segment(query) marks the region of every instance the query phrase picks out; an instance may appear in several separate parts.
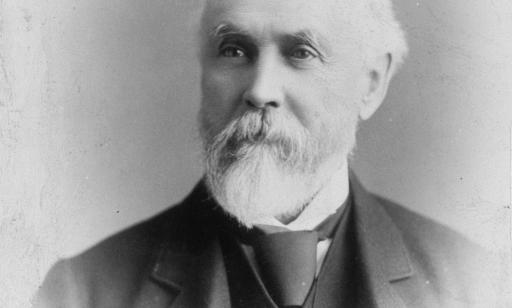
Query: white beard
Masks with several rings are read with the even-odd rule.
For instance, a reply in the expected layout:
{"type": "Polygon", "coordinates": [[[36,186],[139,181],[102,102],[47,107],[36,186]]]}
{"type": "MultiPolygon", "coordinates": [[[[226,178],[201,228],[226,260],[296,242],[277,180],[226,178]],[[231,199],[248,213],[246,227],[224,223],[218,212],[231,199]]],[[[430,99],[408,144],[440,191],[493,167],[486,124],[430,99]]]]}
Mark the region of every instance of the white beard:
{"type": "Polygon", "coordinates": [[[311,200],[323,184],[320,179],[326,180],[325,171],[331,169],[320,166],[332,152],[333,146],[324,139],[320,142],[311,137],[307,131],[296,120],[280,115],[256,111],[249,112],[230,122],[218,135],[208,130],[207,119],[202,118],[202,133],[206,151],[206,182],[211,193],[225,211],[233,216],[242,224],[248,227],[274,217],[287,216],[296,216],[311,200]]]}
{"type": "Polygon", "coordinates": [[[313,196],[311,177],[300,174],[294,174],[284,170],[264,148],[259,146],[242,161],[235,162],[221,178],[209,178],[210,188],[214,188],[212,192],[218,201],[226,211],[235,217],[243,224],[249,227],[270,217],[289,216],[301,211],[313,196]]]}

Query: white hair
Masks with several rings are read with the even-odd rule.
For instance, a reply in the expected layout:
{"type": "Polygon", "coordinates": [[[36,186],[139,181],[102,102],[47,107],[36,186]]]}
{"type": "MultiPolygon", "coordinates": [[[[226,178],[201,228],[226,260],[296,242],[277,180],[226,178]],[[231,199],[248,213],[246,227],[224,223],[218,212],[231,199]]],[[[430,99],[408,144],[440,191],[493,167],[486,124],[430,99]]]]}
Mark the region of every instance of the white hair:
{"type": "Polygon", "coordinates": [[[408,47],[405,32],[395,15],[392,0],[357,0],[353,1],[341,0],[339,1],[355,2],[355,7],[359,5],[363,10],[360,11],[361,15],[358,15],[359,20],[362,21],[362,30],[366,37],[365,44],[378,55],[386,54],[390,54],[392,58],[391,74],[394,74],[404,61],[408,53],[408,47]]]}

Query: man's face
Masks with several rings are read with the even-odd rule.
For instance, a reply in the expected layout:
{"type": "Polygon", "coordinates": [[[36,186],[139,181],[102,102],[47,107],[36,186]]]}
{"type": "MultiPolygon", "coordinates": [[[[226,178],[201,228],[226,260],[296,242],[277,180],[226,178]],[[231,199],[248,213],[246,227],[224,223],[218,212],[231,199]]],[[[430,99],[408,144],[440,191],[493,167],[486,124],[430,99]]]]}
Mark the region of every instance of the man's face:
{"type": "Polygon", "coordinates": [[[287,114],[297,120],[316,138],[338,138],[355,127],[358,116],[358,106],[362,98],[362,54],[357,32],[349,22],[340,21],[341,16],[337,13],[342,9],[337,0],[312,1],[308,0],[218,0],[212,2],[203,23],[202,50],[202,106],[207,127],[218,133],[228,122],[248,111],[265,107],[271,112],[287,114]]]}
{"type": "MultiPolygon", "coordinates": [[[[293,186],[299,185],[301,174],[304,179],[313,179],[328,161],[332,171],[343,165],[354,144],[361,103],[363,99],[367,76],[364,66],[360,40],[355,25],[346,18],[351,13],[343,9],[338,0],[311,1],[305,0],[212,0],[208,4],[203,17],[201,39],[202,91],[202,102],[200,116],[202,133],[209,156],[215,153],[215,172],[211,172],[210,178],[217,178],[218,186],[229,185],[224,177],[226,172],[247,162],[255,165],[247,169],[260,178],[251,184],[251,190],[258,191],[257,185],[264,185],[276,177],[266,171],[277,168],[279,173],[293,174],[293,186]],[[273,167],[262,166],[271,162],[273,167]]],[[[307,193],[294,203],[304,203],[320,186],[323,179],[317,179],[313,182],[305,180],[307,193]]],[[[245,176],[247,172],[238,172],[236,181],[245,176]]],[[[271,187],[267,187],[260,192],[267,195],[271,187]]],[[[287,181],[280,179],[274,186],[287,181]]],[[[258,200],[246,200],[257,204],[258,200]]],[[[281,192],[287,188],[284,183],[281,192]]],[[[296,209],[303,205],[297,204],[296,209]]]]}

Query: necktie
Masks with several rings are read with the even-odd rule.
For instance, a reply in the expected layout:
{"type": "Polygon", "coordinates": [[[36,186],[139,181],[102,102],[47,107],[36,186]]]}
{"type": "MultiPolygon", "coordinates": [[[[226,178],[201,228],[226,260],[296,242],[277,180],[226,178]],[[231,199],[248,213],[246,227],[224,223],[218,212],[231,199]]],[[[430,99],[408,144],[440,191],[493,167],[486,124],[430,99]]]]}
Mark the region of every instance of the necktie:
{"type": "Polygon", "coordinates": [[[259,267],[262,279],[270,295],[276,304],[282,307],[300,307],[304,302],[306,298],[314,280],[316,271],[316,248],[318,237],[316,231],[286,231],[256,236],[253,241],[253,247],[259,267]]]}
{"type": "Polygon", "coordinates": [[[317,231],[290,231],[286,228],[264,225],[259,225],[254,228],[255,234],[252,240],[252,244],[260,270],[260,274],[267,290],[274,301],[280,307],[301,307],[305,301],[315,278],[317,262],[316,255],[317,242],[331,236],[337,224],[339,213],[335,213],[329,217],[317,227],[317,231]]]}

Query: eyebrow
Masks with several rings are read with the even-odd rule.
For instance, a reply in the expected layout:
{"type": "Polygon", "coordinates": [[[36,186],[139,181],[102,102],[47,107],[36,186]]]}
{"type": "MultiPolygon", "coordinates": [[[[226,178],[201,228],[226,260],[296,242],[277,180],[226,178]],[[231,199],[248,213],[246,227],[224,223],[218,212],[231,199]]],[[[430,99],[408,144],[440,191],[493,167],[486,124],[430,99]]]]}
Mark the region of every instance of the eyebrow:
{"type": "MultiPolygon", "coordinates": [[[[250,37],[251,36],[248,31],[242,29],[235,26],[231,24],[226,23],[222,23],[212,29],[208,32],[208,36],[216,39],[225,37],[233,35],[250,37]]],[[[315,46],[321,46],[319,36],[316,32],[309,30],[301,30],[295,33],[282,35],[284,38],[291,41],[295,41],[304,43],[309,44],[315,46]]]]}
{"type": "MultiPolygon", "coordinates": [[[[284,34],[280,36],[281,40],[289,43],[302,44],[308,45],[316,49],[320,54],[322,60],[327,60],[327,55],[329,50],[324,42],[327,42],[320,34],[315,31],[307,29],[303,29],[291,34],[284,34]]],[[[249,41],[255,41],[255,39],[248,31],[229,23],[222,23],[212,28],[207,34],[209,38],[213,40],[221,40],[227,37],[239,37],[247,39],[249,41]]]]}
{"type": "Polygon", "coordinates": [[[249,32],[241,29],[233,25],[225,23],[223,23],[215,27],[208,32],[208,37],[212,38],[213,39],[221,39],[225,37],[232,36],[237,36],[250,37],[250,36],[249,32]]]}
{"type": "Polygon", "coordinates": [[[318,35],[314,32],[309,30],[302,30],[295,33],[288,35],[283,35],[285,39],[290,41],[304,44],[309,45],[316,47],[321,47],[322,45],[320,42],[318,35]]]}

